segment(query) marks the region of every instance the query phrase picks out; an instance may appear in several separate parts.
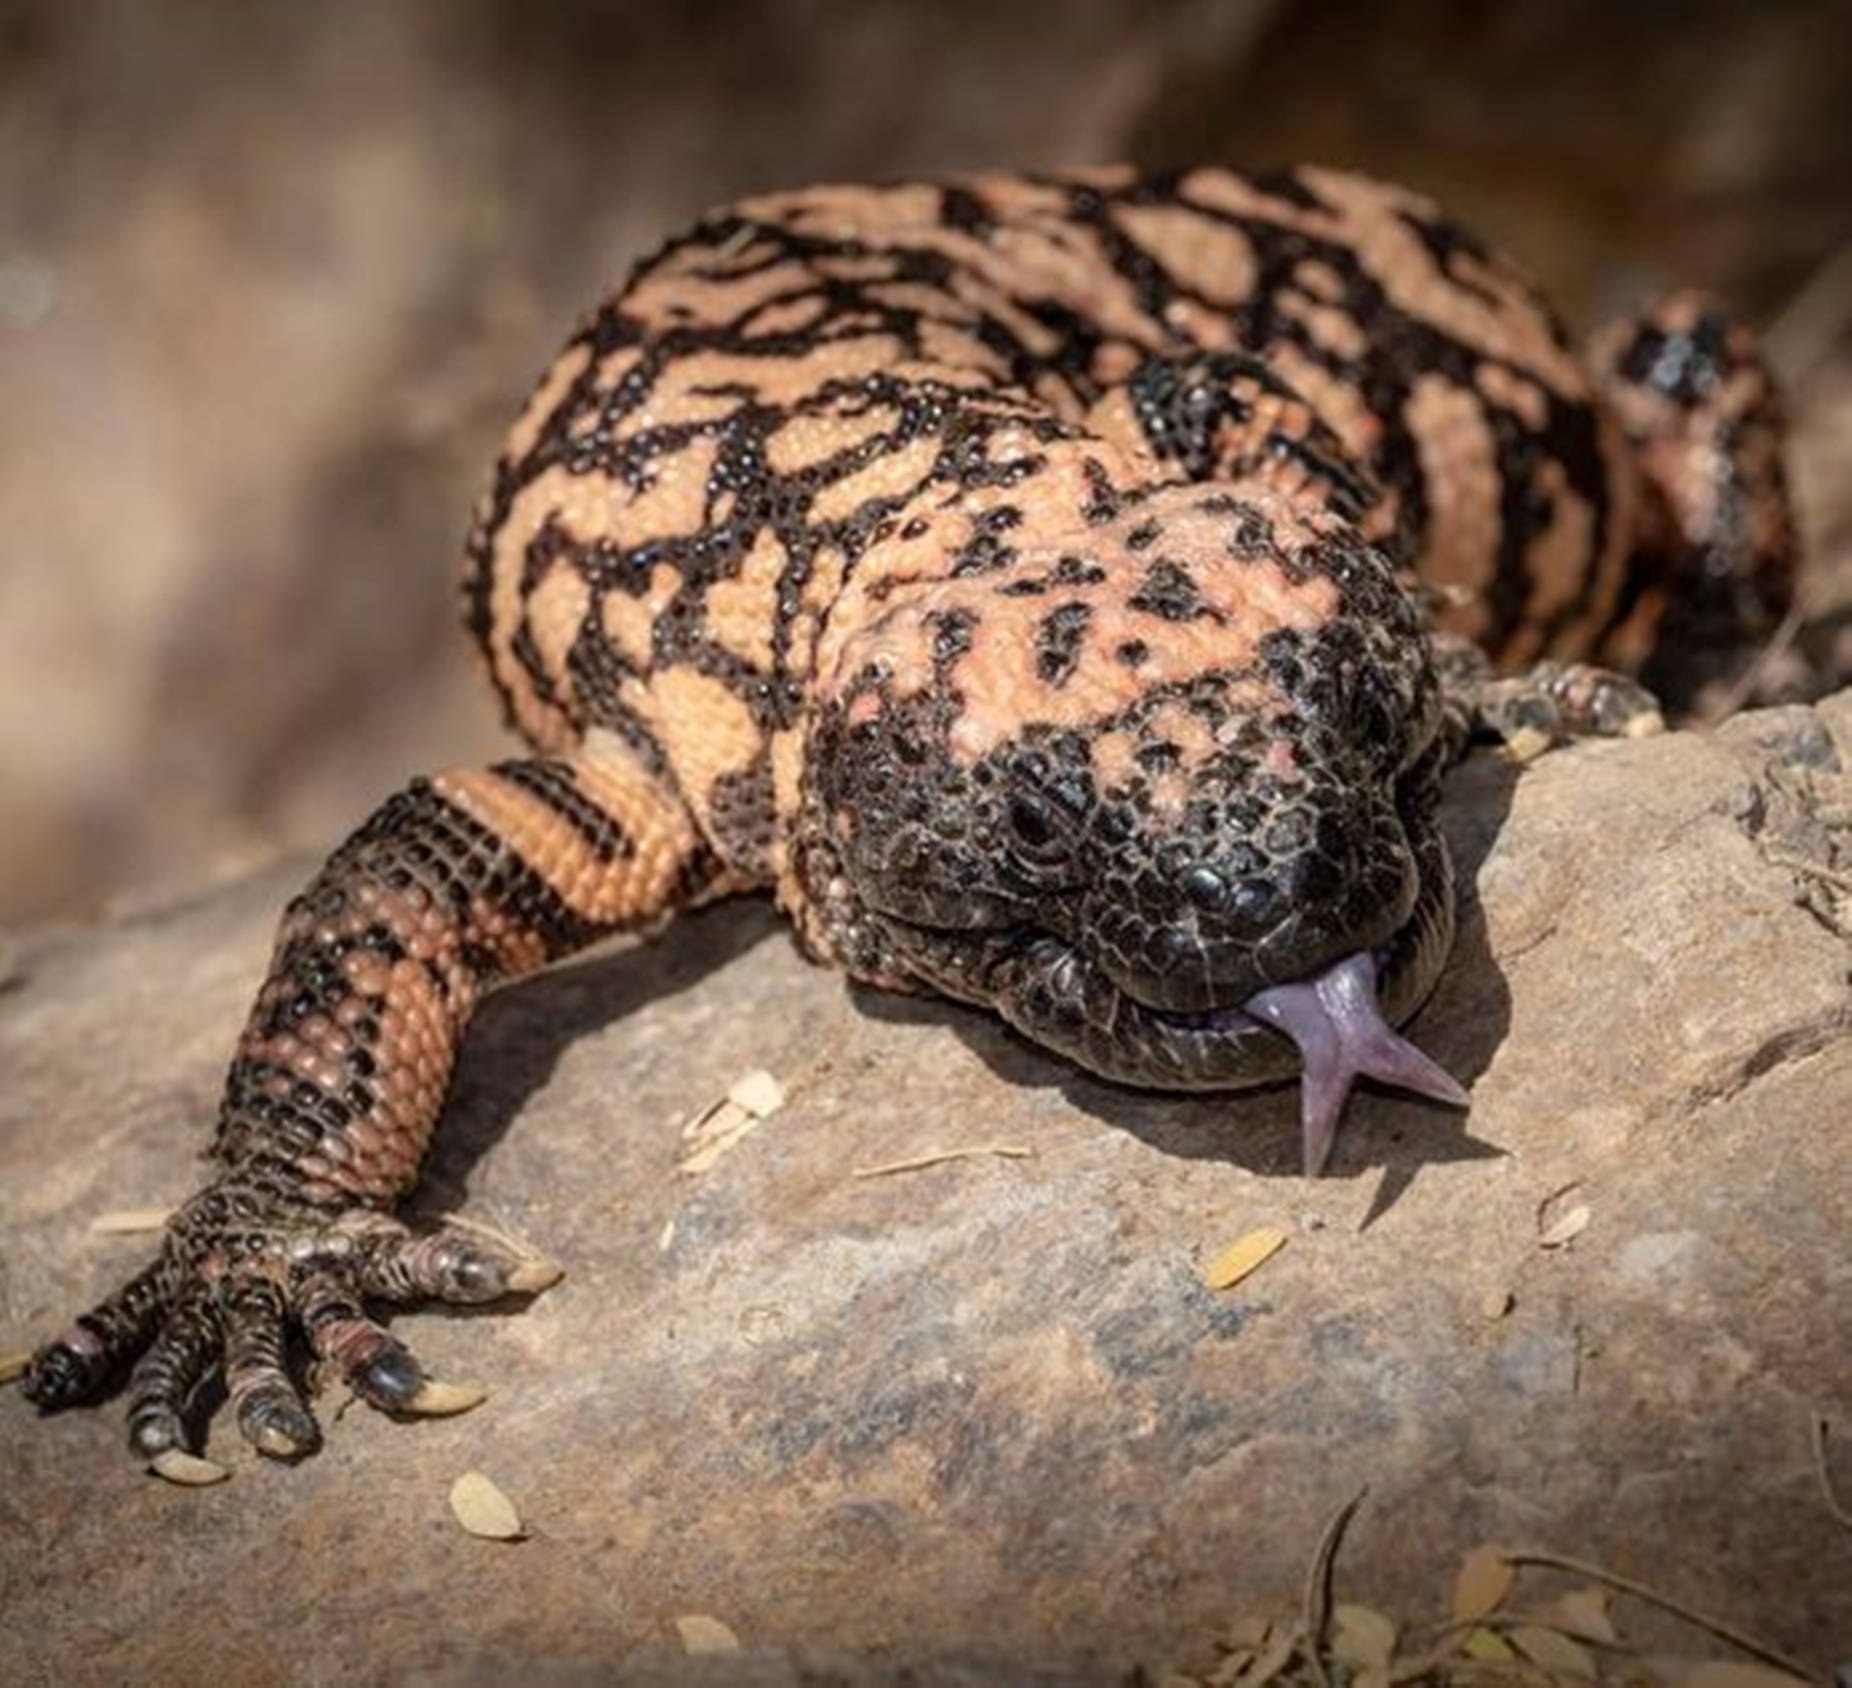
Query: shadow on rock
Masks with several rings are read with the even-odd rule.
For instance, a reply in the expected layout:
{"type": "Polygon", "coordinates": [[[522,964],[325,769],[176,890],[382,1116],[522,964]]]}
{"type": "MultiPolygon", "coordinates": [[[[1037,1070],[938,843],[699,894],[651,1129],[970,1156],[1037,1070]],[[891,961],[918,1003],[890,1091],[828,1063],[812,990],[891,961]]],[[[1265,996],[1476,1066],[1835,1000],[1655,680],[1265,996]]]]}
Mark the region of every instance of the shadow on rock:
{"type": "Polygon", "coordinates": [[[767,900],[735,899],[680,918],[662,941],[636,943],[565,966],[492,996],[476,1014],[468,1031],[444,1121],[419,1187],[416,1211],[432,1217],[464,1206],[470,1169],[506,1132],[534,1094],[546,1084],[563,1052],[577,1040],[625,1018],[650,1002],[690,988],[787,927],[767,900]]]}

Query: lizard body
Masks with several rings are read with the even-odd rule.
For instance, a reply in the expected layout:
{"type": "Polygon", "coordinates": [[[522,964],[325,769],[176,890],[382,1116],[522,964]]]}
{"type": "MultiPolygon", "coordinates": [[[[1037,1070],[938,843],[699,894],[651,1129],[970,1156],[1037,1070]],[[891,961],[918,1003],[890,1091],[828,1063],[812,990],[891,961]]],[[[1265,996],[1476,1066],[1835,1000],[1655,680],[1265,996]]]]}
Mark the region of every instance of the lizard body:
{"type": "Polygon", "coordinates": [[[604,937],[726,892],[770,888],[813,954],[887,988],[934,990],[992,1008],[1030,1038],[1122,1083],[1230,1089],[1304,1072],[1308,1171],[1324,1161],[1350,1079],[1359,1071],[1454,1101],[1459,1087],[1394,1031],[1431,989],[1452,938],[1451,872],[1435,821],[1441,774],[1474,727],[1544,738],[1655,725],[1652,697],[1612,668],[1677,678],[1773,623],[1792,588],[1793,558],[1772,389],[1745,334],[1687,295],[1613,331],[1584,363],[1524,274],[1411,192],[1306,167],[1268,176],[1114,169],[766,195],[713,215],[651,256],[567,344],[511,433],[469,538],[465,615],[528,758],[414,782],[341,847],[285,914],[275,958],[232,1065],[214,1151],[220,1175],[176,1217],[159,1258],[35,1357],[27,1392],[48,1407],[84,1397],[132,1356],[131,1441],[158,1461],[182,1448],[185,1400],[219,1362],[243,1431],[265,1453],[303,1453],[319,1434],[282,1361],[290,1321],[376,1405],[415,1409],[433,1387],[364,1304],[420,1296],[479,1301],[542,1282],[545,1271],[455,1230],[416,1237],[389,1215],[415,1180],[471,1009],[484,991],[604,937]]]}

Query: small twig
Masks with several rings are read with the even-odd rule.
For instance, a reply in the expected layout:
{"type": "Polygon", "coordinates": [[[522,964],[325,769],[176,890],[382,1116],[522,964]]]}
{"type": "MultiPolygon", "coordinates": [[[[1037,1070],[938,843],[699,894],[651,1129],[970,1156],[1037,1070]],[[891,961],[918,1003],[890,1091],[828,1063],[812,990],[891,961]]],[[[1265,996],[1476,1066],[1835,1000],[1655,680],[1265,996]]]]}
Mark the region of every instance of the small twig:
{"type": "Polygon", "coordinates": [[[856,1179],[870,1179],[914,1171],[957,1160],[992,1156],[1015,1159],[1032,1157],[1035,1151],[1028,1147],[1004,1144],[984,1144],[929,1152],[918,1156],[868,1167],[853,1169],[850,1176],[856,1179]]]}
{"type": "Polygon", "coordinates": [[[171,1207],[148,1207],[146,1208],[115,1210],[96,1215],[89,1223],[88,1230],[94,1236],[138,1235],[161,1230],[176,1211],[171,1207]]]}
{"type": "Polygon", "coordinates": [[[1704,725],[1714,726],[1735,713],[1753,694],[1768,670],[1786,651],[1800,631],[1805,619],[1802,605],[1797,601],[1791,607],[1752,661],[1720,697],[1705,708],[1703,717],[1704,725]]]}
{"type": "Polygon", "coordinates": [[[1827,1449],[1829,1424],[1825,1415],[1816,1410],[1810,1414],[1811,1439],[1817,1477],[1829,1513],[1838,1524],[1852,1530],[1852,1510],[1848,1510],[1840,1500],[1835,1490],[1827,1462],[1827,1449]]]}
{"type": "Polygon", "coordinates": [[[1308,1570],[1303,1603],[1306,1648],[1310,1664],[1322,1688],[1332,1688],[1323,1657],[1323,1649],[1331,1612],[1332,1574],[1336,1556],[1349,1523],[1368,1493],[1367,1484],[1338,1510],[1326,1527],[1308,1570]]]}
{"type": "Polygon", "coordinates": [[[1852,874],[1839,871],[1813,861],[1784,852],[1771,850],[1766,853],[1766,859],[1773,865],[1791,870],[1819,880],[1841,890],[1852,891],[1852,874]]]}
{"type": "Polygon", "coordinates": [[[1685,1605],[1645,1585],[1585,1561],[1538,1550],[1507,1550],[1505,1557],[1511,1565],[1553,1569],[1598,1582],[1650,1604],[1701,1629],[1745,1653],[1808,1683],[1819,1680],[1807,1667],[1737,1629],[1685,1605]]]}
{"type": "Polygon", "coordinates": [[[542,1258],[542,1252],[537,1247],[502,1227],[464,1213],[451,1213],[442,1217],[443,1228],[460,1230],[474,1234],[492,1242],[525,1259],[542,1258]]]}

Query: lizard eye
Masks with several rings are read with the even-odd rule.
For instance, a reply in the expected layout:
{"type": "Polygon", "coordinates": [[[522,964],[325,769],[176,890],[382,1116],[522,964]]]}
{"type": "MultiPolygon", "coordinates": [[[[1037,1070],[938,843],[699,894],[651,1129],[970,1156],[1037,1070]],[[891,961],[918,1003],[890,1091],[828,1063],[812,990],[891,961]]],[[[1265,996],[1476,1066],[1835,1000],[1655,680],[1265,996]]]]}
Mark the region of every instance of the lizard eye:
{"type": "Polygon", "coordinates": [[[1052,816],[1045,805],[1030,797],[1019,795],[1011,800],[1007,813],[1009,826],[1016,842],[1031,856],[1046,856],[1059,842],[1057,830],[1052,816]]]}

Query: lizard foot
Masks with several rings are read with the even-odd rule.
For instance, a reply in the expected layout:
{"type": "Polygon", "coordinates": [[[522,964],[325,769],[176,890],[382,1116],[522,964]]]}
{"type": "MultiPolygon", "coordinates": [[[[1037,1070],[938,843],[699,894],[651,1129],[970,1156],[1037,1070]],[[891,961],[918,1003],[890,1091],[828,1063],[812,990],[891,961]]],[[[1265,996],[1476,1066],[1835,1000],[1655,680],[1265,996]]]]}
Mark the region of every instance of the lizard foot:
{"type": "Polygon", "coordinates": [[[183,1483],[214,1482],[227,1473],[187,1451],[186,1409],[198,1386],[219,1366],[242,1434],[262,1455],[296,1459],[318,1448],[321,1432],[285,1357],[290,1331],[299,1330],[320,1368],[337,1373],[369,1404],[394,1414],[431,1415],[462,1411],[483,1399],[481,1390],[431,1380],[407,1347],[366,1314],[365,1304],[428,1300],[469,1305],[545,1289],[561,1277],[561,1268],[452,1225],[421,1234],[377,1210],[356,1207],[340,1213],[283,1201],[235,1176],[203,1189],[172,1218],[160,1256],[34,1355],[22,1387],[27,1397],[48,1411],[92,1398],[130,1361],[128,1428],[130,1447],[158,1474],[183,1483]]]}
{"type": "Polygon", "coordinates": [[[1520,674],[1495,676],[1484,652],[1460,635],[1438,632],[1432,636],[1432,648],[1446,706],[1458,736],[1501,741],[1512,760],[1526,763],[1558,745],[1583,737],[1641,737],[1665,731],[1665,720],[1654,694],[1626,674],[1578,662],[1537,661],[1520,674]]]}
{"type": "Polygon", "coordinates": [[[1641,737],[1665,731],[1665,720],[1653,695],[1630,677],[1586,664],[1539,662],[1524,674],[1487,681],[1478,692],[1478,717],[1483,730],[1502,740],[1513,759],[1527,762],[1556,745],[1581,737],[1641,737]]]}

